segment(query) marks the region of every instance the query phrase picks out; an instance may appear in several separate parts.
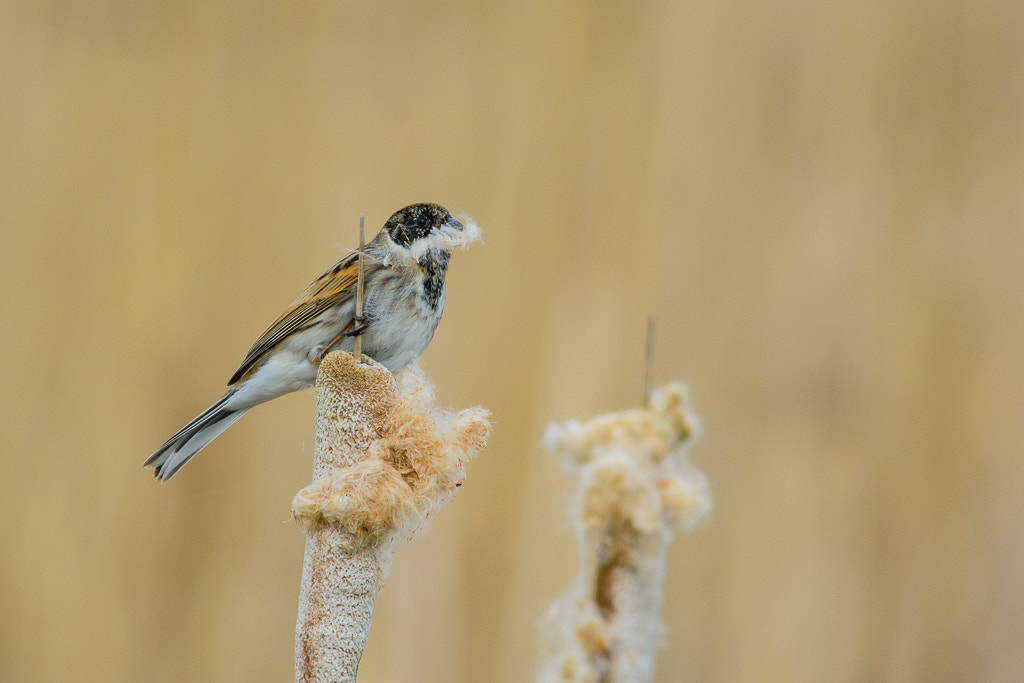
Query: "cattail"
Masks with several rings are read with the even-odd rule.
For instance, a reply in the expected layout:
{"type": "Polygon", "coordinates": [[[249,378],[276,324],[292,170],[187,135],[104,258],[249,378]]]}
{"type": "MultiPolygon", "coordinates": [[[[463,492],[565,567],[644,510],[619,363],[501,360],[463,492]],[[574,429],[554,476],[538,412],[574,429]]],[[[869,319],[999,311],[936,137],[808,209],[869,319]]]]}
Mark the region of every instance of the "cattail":
{"type": "Polygon", "coordinates": [[[323,358],[316,382],[317,409],[313,483],[297,494],[292,505],[292,516],[307,530],[307,537],[296,636],[296,681],[324,683],[355,682],[359,661],[369,633],[374,600],[387,574],[395,548],[421,528],[429,517],[451,499],[464,479],[466,463],[484,447],[490,430],[489,412],[479,406],[451,414],[434,407],[433,389],[417,365],[405,370],[397,380],[386,368],[367,358],[360,364],[348,352],[336,351],[323,358]]]}
{"type": "Polygon", "coordinates": [[[676,531],[691,529],[709,515],[711,501],[705,475],[690,464],[684,451],[698,437],[699,423],[688,405],[684,387],[676,382],[652,393],[648,407],[600,416],[582,424],[576,421],[549,425],[544,438],[545,446],[559,455],[564,467],[579,477],[579,485],[570,502],[569,514],[577,533],[582,567],[570,586],[549,611],[551,653],[546,657],[540,678],[543,683],[644,683],[653,680],[654,654],[660,631],[659,611],[663,590],[666,549],[676,531]]]}

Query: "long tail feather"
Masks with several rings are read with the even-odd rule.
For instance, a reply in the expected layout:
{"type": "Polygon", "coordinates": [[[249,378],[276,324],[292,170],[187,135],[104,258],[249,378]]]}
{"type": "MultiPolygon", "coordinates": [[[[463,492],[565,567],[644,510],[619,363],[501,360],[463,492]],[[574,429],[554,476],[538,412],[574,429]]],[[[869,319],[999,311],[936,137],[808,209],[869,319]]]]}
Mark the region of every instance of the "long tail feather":
{"type": "Polygon", "coordinates": [[[233,393],[233,389],[181,429],[146,460],[145,467],[155,467],[155,476],[162,481],[168,480],[195,455],[230,426],[245,413],[247,409],[233,410],[223,407],[233,393]]]}

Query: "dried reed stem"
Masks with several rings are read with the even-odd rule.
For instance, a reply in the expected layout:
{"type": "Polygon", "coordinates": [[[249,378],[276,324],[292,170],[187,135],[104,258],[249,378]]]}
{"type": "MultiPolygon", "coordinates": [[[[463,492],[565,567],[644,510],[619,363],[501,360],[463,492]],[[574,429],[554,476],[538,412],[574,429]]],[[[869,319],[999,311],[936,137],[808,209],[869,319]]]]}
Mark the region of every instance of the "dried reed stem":
{"type": "Polygon", "coordinates": [[[641,404],[645,409],[649,407],[649,398],[650,394],[653,369],[654,342],[655,334],[655,317],[649,314],[647,321],[644,362],[644,368],[642,400],[641,404]]]}
{"type": "Polygon", "coordinates": [[[682,385],[673,383],[652,394],[649,408],[600,416],[582,424],[575,421],[549,426],[544,443],[561,456],[564,465],[579,476],[579,487],[571,502],[569,514],[575,526],[580,544],[581,569],[566,593],[550,608],[549,621],[554,632],[546,641],[552,645],[539,680],[549,683],[647,683],[653,679],[654,653],[660,631],[659,612],[663,589],[666,549],[675,530],[691,528],[709,514],[710,500],[705,476],[689,464],[684,449],[696,438],[697,418],[690,411],[682,385]]]}
{"type": "Polygon", "coordinates": [[[466,462],[482,449],[490,430],[488,411],[478,407],[451,414],[434,408],[432,388],[417,366],[407,370],[397,379],[385,368],[366,356],[361,364],[345,351],[333,351],[322,360],[316,383],[317,412],[313,483],[297,494],[292,505],[292,516],[308,530],[296,630],[295,677],[301,683],[354,683],[361,655],[368,636],[374,599],[389,569],[395,547],[412,536],[427,518],[451,498],[464,479],[466,462]]]}
{"type": "MultiPolygon", "coordinates": [[[[364,321],[363,312],[364,300],[364,261],[365,239],[365,214],[360,214],[359,233],[359,243],[357,267],[357,281],[354,323],[359,327],[364,321]]],[[[354,338],[353,355],[357,363],[362,363],[361,344],[362,333],[358,333],[354,338]]]]}

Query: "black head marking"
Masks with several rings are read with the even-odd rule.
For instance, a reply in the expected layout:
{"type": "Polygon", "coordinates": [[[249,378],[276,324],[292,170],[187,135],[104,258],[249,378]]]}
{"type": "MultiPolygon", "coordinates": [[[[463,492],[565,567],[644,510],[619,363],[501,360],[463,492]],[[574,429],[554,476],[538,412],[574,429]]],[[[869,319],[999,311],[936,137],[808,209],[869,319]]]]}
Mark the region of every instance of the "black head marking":
{"type": "Polygon", "coordinates": [[[436,229],[446,224],[454,221],[449,211],[440,205],[428,203],[421,203],[412,205],[399,210],[390,217],[384,226],[393,241],[403,247],[407,247],[414,241],[428,236],[436,229]]]}

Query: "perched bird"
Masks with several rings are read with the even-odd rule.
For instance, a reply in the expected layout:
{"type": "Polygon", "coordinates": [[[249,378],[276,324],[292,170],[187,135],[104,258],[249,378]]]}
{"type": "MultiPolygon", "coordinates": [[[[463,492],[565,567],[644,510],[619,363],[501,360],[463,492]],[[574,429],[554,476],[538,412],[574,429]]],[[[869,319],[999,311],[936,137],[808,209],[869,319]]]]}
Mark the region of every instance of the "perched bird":
{"type": "Polygon", "coordinates": [[[252,407],[291,392],[314,385],[320,360],[331,349],[353,350],[353,336],[362,333],[362,351],[394,373],[415,361],[431,341],[442,314],[445,298],[445,277],[452,248],[477,238],[479,234],[472,222],[467,229],[441,205],[425,203],[406,207],[393,214],[364,250],[364,320],[355,321],[358,253],[351,253],[325,272],[257,339],[228,383],[229,390],[209,408],[187,424],[149,457],[144,465],[155,468],[155,477],[165,481],[252,407]]]}

